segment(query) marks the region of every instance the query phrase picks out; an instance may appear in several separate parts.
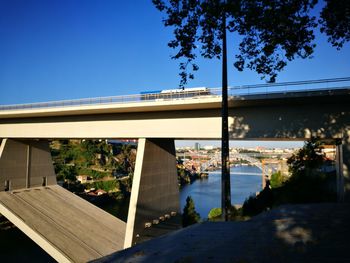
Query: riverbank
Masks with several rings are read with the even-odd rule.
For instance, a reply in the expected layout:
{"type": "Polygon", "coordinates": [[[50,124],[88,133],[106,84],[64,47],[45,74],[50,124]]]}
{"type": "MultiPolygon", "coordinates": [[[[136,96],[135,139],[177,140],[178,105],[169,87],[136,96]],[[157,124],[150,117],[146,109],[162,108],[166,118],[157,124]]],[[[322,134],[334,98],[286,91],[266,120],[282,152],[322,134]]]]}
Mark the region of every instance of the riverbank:
{"type": "MultiPolygon", "coordinates": [[[[214,172],[210,172],[208,178],[204,180],[198,180],[188,185],[181,187],[180,192],[180,198],[181,210],[185,205],[187,196],[191,196],[194,201],[196,210],[204,221],[207,217],[209,212],[212,208],[221,207],[221,171],[216,171],[214,172]]],[[[261,185],[262,181],[261,176],[256,174],[261,174],[261,170],[254,166],[235,166],[230,168],[231,188],[231,196],[232,204],[237,205],[242,205],[245,200],[251,195],[254,195],[262,189],[261,185]]]]}
{"type": "Polygon", "coordinates": [[[190,168],[185,167],[183,164],[179,163],[177,165],[177,169],[178,183],[180,188],[187,185],[194,183],[196,180],[207,179],[209,174],[206,172],[198,172],[194,167],[190,168]]]}

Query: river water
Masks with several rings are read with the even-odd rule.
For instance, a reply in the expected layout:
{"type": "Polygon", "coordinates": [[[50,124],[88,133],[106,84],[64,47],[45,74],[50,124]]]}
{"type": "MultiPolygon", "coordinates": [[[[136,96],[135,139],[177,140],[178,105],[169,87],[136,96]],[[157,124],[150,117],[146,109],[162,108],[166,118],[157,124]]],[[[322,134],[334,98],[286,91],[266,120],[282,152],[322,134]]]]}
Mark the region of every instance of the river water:
{"type": "MultiPolygon", "coordinates": [[[[193,183],[185,186],[180,189],[180,202],[182,209],[185,205],[187,196],[191,196],[194,201],[196,210],[200,215],[202,219],[207,218],[209,212],[212,208],[221,207],[221,171],[216,171],[214,172],[210,172],[208,179],[197,180],[193,183]]],[[[245,166],[238,166],[230,168],[231,187],[231,204],[241,204],[251,195],[261,190],[262,184],[261,170],[255,166],[245,166]]]]}

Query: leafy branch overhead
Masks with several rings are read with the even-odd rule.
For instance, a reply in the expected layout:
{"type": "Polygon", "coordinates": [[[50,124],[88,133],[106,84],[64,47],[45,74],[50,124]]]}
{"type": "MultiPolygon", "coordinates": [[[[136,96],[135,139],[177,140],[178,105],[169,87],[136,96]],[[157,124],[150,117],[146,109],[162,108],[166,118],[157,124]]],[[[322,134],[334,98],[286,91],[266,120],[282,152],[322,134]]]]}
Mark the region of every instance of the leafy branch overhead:
{"type": "Polygon", "coordinates": [[[222,19],[224,13],[227,21],[226,30],[239,35],[237,38],[239,51],[235,56],[233,64],[240,72],[247,68],[255,71],[272,82],[276,80],[277,73],[283,69],[288,62],[298,57],[307,58],[311,56],[316,46],[314,42],[315,36],[314,31],[318,26],[318,21],[321,25],[321,32],[328,34],[330,43],[339,48],[350,38],[350,28],[349,21],[350,1],[327,0],[322,10],[319,21],[310,12],[319,1],[315,0],[196,0],[152,0],[156,8],[165,14],[164,23],[165,27],[174,27],[174,39],[167,43],[169,47],[175,49],[177,53],[171,57],[175,59],[184,59],[180,64],[181,87],[185,85],[188,79],[194,79],[194,74],[199,68],[195,61],[198,55],[210,59],[215,58],[220,59],[222,49],[221,45],[223,32],[222,19]]]}
{"type": "Polygon", "coordinates": [[[350,1],[346,0],[326,0],[327,4],[321,13],[321,17],[320,21],[321,27],[321,32],[327,33],[328,41],[339,50],[346,42],[350,41],[350,1]]]}

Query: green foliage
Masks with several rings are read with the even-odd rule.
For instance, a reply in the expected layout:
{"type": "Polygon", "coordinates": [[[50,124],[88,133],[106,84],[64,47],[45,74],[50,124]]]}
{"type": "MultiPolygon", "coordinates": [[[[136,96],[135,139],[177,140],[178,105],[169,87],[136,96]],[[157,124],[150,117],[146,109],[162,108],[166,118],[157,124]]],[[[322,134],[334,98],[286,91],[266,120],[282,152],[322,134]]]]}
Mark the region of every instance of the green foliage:
{"type": "Polygon", "coordinates": [[[318,175],[314,174],[313,176],[296,177],[289,180],[281,187],[273,190],[274,196],[274,204],[275,206],[287,203],[306,203],[329,202],[336,202],[336,194],[335,187],[336,189],[335,173],[319,173],[318,175]]]}
{"type": "Polygon", "coordinates": [[[54,159],[56,157],[60,154],[60,150],[52,148],[50,149],[51,151],[51,155],[54,159]]]}
{"type": "Polygon", "coordinates": [[[81,174],[89,176],[94,179],[101,179],[111,174],[103,172],[98,171],[88,168],[80,168],[79,170],[79,174],[81,174]]]}
{"type": "Polygon", "coordinates": [[[199,222],[200,221],[200,217],[198,213],[196,212],[194,202],[193,200],[189,195],[186,200],[186,204],[183,210],[182,219],[182,223],[183,227],[185,227],[199,222]]]}
{"type": "Polygon", "coordinates": [[[289,166],[289,170],[293,179],[297,177],[304,176],[310,176],[313,174],[318,174],[320,168],[324,162],[326,156],[322,152],[322,142],[316,139],[312,139],[305,142],[304,146],[297,153],[292,155],[287,161],[289,166]]]}
{"type": "Polygon", "coordinates": [[[119,163],[116,167],[117,172],[123,174],[127,175],[134,172],[136,158],[135,149],[133,145],[122,145],[115,149],[117,152],[117,157],[119,161],[119,163]]]}
{"type": "Polygon", "coordinates": [[[177,168],[178,180],[178,184],[181,186],[191,183],[190,173],[184,168],[183,167],[179,167],[177,168]]]}
{"type": "Polygon", "coordinates": [[[243,149],[239,149],[239,153],[253,153],[260,154],[260,152],[255,150],[251,150],[242,148],[243,149]]]}
{"type": "MultiPolygon", "coordinates": [[[[73,168],[66,168],[69,166],[74,167],[74,172],[74,176],[78,174],[83,175],[87,175],[95,179],[101,179],[107,176],[111,176],[112,171],[115,171],[120,174],[129,175],[133,173],[135,163],[136,155],[135,147],[130,145],[112,146],[105,141],[91,140],[85,140],[81,141],[77,140],[62,140],[60,141],[53,141],[51,151],[54,162],[55,171],[59,180],[64,180],[69,177],[69,171],[66,169],[73,169],[73,168]],[[117,157],[113,155],[114,151],[118,154],[117,157]]],[[[131,183],[127,188],[131,190],[131,183]]],[[[74,179],[71,175],[69,179],[74,179]]]]}
{"type": "Polygon", "coordinates": [[[283,184],[287,179],[286,177],[282,175],[281,171],[279,171],[277,172],[272,174],[271,177],[270,184],[272,189],[273,188],[277,188],[282,186],[283,184]]]}
{"type": "Polygon", "coordinates": [[[178,160],[177,164],[177,168],[178,182],[179,186],[184,186],[184,185],[193,183],[194,181],[198,179],[204,178],[206,177],[202,175],[204,174],[201,174],[193,170],[189,170],[189,169],[182,165],[182,163],[178,160]]]}
{"type": "Polygon", "coordinates": [[[322,151],[322,142],[315,139],[305,142],[304,147],[290,157],[287,162],[289,165],[289,170],[291,174],[290,178],[286,180],[278,173],[274,174],[271,179],[272,190],[267,186],[256,197],[252,196],[250,197],[244,202],[242,210],[244,215],[252,216],[264,211],[274,206],[289,203],[304,203],[327,202],[332,202],[336,201],[336,180],[335,172],[323,172],[321,168],[325,163],[325,157],[322,151]]]}
{"type": "Polygon", "coordinates": [[[204,1],[162,0],[152,0],[155,7],[166,15],[163,20],[165,27],[174,27],[174,39],[167,43],[169,47],[176,50],[176,54],[171,57],[175,59],[185,59],[180,64],[181,87],[187,83],[187,78],[194,79],[193,72],[197,71],[199,67],[194,62],[198,56],[211,59],[216,58],[220,59],[222,55],[222,37],[224,29],[240,35],[238,39],[240,43],[235,42],[239,50],[235,57],[234,65],[240,72],[247,68],[253,70],[265,77],[269,77],[269,81],[274,82],[277,75],[289,62],[298,57],[303,58],[311,57],[316,46],[314,42],[315,36],[314,30],[318,27],[318,21],[322,26],[320,30],[329,36],[329,41],[335,46],[339,48],[350,39],[349,13],[350,7],[349,1],[327,0],[321,12],[321,19],[317,21],[312,10],[316,6],[317,0],[282,1],[278,0],[265,1],[251,0],[236,1],[232,0],[223,1],[219,0],[204,1]],[[227,22],[225,28],[222,21],[225,15],[227,22]]]}
{"type": "Polygon", "coordinates": [[[235,57],[234,65],[240,72],[247,68],[255,71],[259,74],[270,77],[270,82],[274,82],[277,75],[289,62],[298,57],[303,58],[311,57],[316,46],[314,42],[315,36],[314,31],[320,22],[322,32],[328,35],[328,40],[331,44],[339,49],[346,42],[350,40],[350,32],[349,19],[350,6],[349,1],[331,0],[326,0],[326,4],[321,11],[321,17],[318,22],[311,12],[318,0],[281,1],[277,0],[266,1],[250,0],[235,1],[231,0],[224,1],[218,0],[205,1],[159,0],[152,0],[155,7],[166,15],[163,21],[165,26],[174,28],[174,34],[175,38],[168,43],[169,47],[177,50],[176,54],[171,57],[175,59],[185,59],[180,64],[181,87],[186,84],[188,78],[193,79],[195,71],[200,68],[194,62],[199,55],[205,58],[221,58],[222,47],[221,43],[223,31],[223,18],[224,14],[227,21],[226,29],[232,33],[240,34],[239,52],[235,57]]]}
{"type": "Polygon", "coordinates": [[[131,191],[132,181],[132,177],[130,177],[126,180],[120,180],[119,183],[119,188],[122,193],[127,196],[129,195],[131,191]]]}
{"type": "Polygon", "coordinates": [[[62,145],[61,150],[60,157],[63,161],[64,164],[71,162],[74,158],[74,154],[68,144],[66,145],[62,145]]]}
{"type": "Polygon", "coordinates": [[[76,181],[77,171],[75,166],[67,165],[62,165],[57,175],[59,181],[60,180],[68,180],[73,182],[76,181]]]}
{"type": "Polygon", "coordinates": [[[208,215],[208,219],[211,220],[221,217],[222,211],[222,209],[220,208],[212,208],[209,213],[208,215]]]}
{"type": "MultiPolygon", "coordinates": [[[[231,221],[241,221],[246,219],[246,218],[242,216],[242,208],[237,209],[233,206],[231,206],[229,210],[229,212],[228,219],[231,221]]],[[[212,209],[211,209],[208,215],[208,220],[211,221],[221,221],[222,219],[222,209],[220,208],[214,208],[212,209]]]]}
{"type": "Polygon", "coordinates": [[[119,189],[119,182],[115,180],[110,180],[106,181],[100,181],[89,184],[86,186],[89,188],[101,189],[107,192],[116,191],[120,190],[119,189]]]}
{"type": "Polygon", "coordinates": [[[272,207],[274,199],[274,196],[272,190],[270,189],[268,183],[267,186],[256,196],[250,196],[244,203],[242,207],[242,211],[243,215],[248,216],[253,216],[258,214],[272,207]]]}
{"type": "Polygon", "coordinates": [[[339,50],[342,46],[343,48],[344,43],[350,41],[350,1],[346,0],[326,0],[326,5],[323,9],[321,13],[321,17],[320,21],[321,25],[321,32],[325,32],[328,37],[328,41],[339,50]]]}

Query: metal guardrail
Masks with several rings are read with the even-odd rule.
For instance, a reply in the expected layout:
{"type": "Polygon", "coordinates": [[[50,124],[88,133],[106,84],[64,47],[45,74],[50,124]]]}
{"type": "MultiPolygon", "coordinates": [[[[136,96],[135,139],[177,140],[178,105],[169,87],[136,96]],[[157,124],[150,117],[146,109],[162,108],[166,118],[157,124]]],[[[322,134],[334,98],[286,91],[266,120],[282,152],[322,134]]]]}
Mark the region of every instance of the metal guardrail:
{"type": "Polygon", "coordinates": [[[285,93],[298,92],[317,91],[328,90],[345,89],[349,89],[350,85],[350,76],[345,78],[341,78],[325,79],[305,81],[286,82],[278,83],[251,85],[246,85],[234,87],[230,88],[229,95],[233,96],[269,94],[276,93],[285,93]]]}
{"type": "Polygon", "coordinates": [[[221,89],[214,88],[212,89],[208,89],[209,92],[197,91],[186,91],[177,93],[169,94],[160,93],[146,94],[125,95],[119,96],[101,97],[69,100],[55,101],[44,102],[24,104],[6,105],[0,105],[0,111],[9,110],[29,109],[50,108],[60,107],[81,106],[91,105],[114,104],[118,104],[144,102],[149,102],[169,100],[191,99],[196,98],[210,96],[221,96],[221,89]],[[220,94],[216,94],[219,92],[220,90],[220,94]]]}
{"type": "MultiPolygon", "coordinates": [[[[129,103],[162,101],[167,100],[196,99],[203,97],[221,96],[221,88],[211,88],[206,91],[186,91],[166,94],[162,93],[128,95],[79,99],[35,103],[8,105],[0,105],[0,111],[10,110],[31,109],[49,108],[92,105],[129,103]]],[[[268,84],[248,85],[229,87],[228,92],[230,96],[259,95],[264,94],[298,92],[302,92],[323,90],[350,89],[350,77],[345,78],[339,78],[304,81],[288,82],[268,84]]]]}

